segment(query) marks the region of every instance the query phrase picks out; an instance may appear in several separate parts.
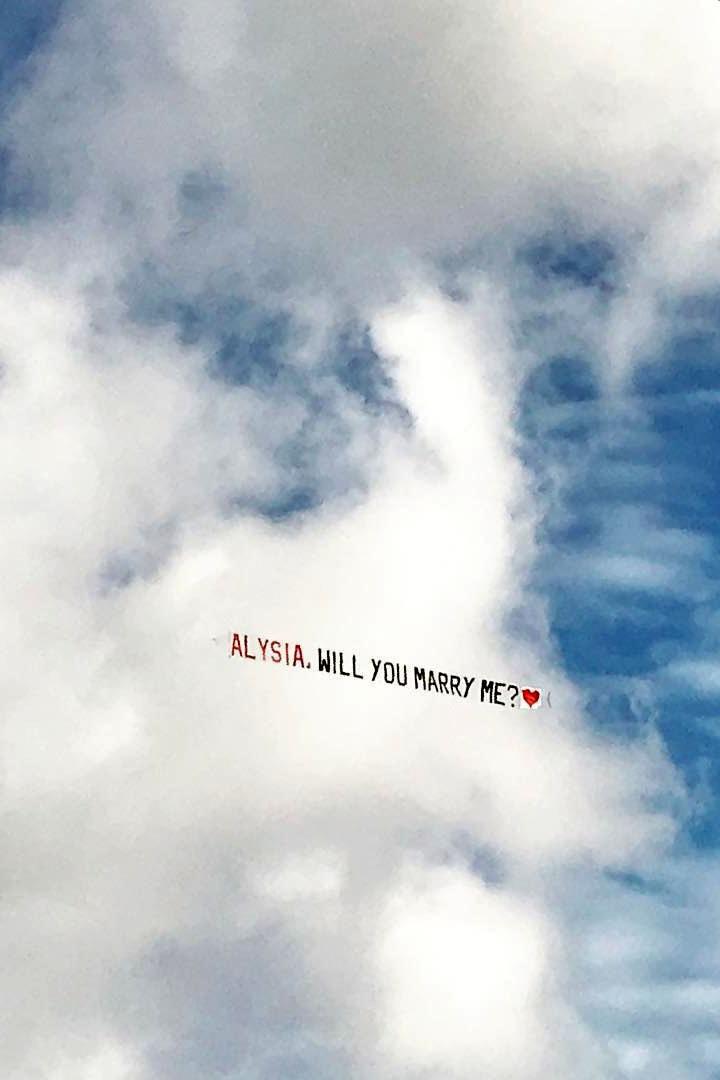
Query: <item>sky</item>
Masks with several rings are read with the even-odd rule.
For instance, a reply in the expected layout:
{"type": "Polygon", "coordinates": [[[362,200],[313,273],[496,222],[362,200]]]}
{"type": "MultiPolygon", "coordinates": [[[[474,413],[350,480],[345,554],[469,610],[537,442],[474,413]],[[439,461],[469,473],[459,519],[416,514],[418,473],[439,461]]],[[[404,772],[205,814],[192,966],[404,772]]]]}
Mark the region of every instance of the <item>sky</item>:
{"type": "Polygon", "coordinates": [[[720,1076],[720,660],[720,301],[720,13],[713,4],[467,0],[215,0],[7,0],[0,11],[0,469],[2,798],[2,1076],[12,1080],[709,1080],[720,1076]],[[372,658],[550,690],[550,708],[519,710],[371,681],[372,658]],[[364,680],[319,673],[319,647],[355,656],[364,680]],[[262,640],[301,645],[310,669],[260,659],[262,640]],[[247,635],[257,659],[228,654],[231,633],[247,635]]]}

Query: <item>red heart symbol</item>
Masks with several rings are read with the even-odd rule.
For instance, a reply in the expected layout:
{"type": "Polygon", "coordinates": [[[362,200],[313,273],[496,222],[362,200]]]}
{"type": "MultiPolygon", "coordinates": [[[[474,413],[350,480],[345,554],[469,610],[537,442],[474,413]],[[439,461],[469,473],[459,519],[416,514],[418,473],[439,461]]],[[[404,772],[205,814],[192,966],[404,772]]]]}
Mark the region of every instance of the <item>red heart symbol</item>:
{"type": "Polygon", "coordinates": [[[523,688],[522,693],[523,698],[528,706],[532,707],[537,703],[540,697],[540,693],[538,690],[524,689],[523,688]]]}

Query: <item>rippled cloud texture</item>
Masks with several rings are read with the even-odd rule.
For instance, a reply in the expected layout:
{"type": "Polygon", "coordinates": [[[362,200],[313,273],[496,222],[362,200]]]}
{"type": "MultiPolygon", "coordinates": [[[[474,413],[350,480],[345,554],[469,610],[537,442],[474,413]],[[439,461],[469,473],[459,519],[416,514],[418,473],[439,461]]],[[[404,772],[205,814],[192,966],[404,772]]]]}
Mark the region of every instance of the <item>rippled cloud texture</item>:
{"type": "Polygon", "coordinates": [[[670,758],[647,699],[638,698],[632,731],[600,723],[562,662],[543,585],[575,579],[580,612],[584,579],[666,593],[702,591],[709,539],[665,527],[649,509],[629,504],[604,524],[595,550],[555,558],[542,524],[559,507],[579,461],[528,450],[522,436],[528,386],[548,357],[581,357],[599,390],[591,409],[643,440],[630,388],[634,371],[689,320],[687,299],[714,292],[720,277],[719,16],[715,5],[520,3],[226,0],[67,1],[5,90],[3,246],[0,283],[4,828],[2,1075],[13,1080],[616,1080],[711,1080],[720,1066],[720,955],[714,939],[720,866],[692,848],[683,830],[698,795],[670,758]],[[228,629],[469,672],[499,673],[553,690],[553,710],[514,712],[227,657],[228,629]]]}

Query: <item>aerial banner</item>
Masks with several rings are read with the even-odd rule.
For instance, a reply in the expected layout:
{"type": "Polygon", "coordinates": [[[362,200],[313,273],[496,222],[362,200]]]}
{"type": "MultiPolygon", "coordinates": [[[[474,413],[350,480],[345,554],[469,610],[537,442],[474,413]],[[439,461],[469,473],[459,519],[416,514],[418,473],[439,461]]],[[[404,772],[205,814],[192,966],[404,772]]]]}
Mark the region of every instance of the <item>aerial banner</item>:
{"type": "Polygon", "coordinates": [[[420,692],[431,693],[510,708],[535,709],[550,705],[549,693],[537,687],[461,673],[443,671],[438,669],[379,657],[359,658],[357,654],[329,648],[310,649],[298,643],[231,632],[229,637],[229,657],[254,662],[277,664],[333,676],[350,678],[372,684],[377,683],[420,692]]]}

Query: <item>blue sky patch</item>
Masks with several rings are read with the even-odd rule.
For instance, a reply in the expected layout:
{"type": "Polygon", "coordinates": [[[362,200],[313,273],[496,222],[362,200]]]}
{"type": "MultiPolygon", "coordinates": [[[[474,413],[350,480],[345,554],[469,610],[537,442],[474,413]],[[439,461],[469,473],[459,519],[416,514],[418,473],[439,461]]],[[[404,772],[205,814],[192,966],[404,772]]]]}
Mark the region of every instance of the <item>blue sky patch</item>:
{"type": "Polygon", "coordinates": [[[573,285],[609,289],[616,266],[615,254],[610,244],[600,238],[579,239],[568,233],[557,232],[524,246],[521,256],[537,276],[545,280],[554,279],[573,285]]]}
{"type": "Polygon", "coordinates": [[[720,608],[717,553],[720,542],[720,380],[716,360],[719,337],[706,326],[702,336],[682,334],[656,359],[639,370],[627,398],[618,402],[599,400],[588,363],[580,359],[553,358],[539,365],[524,386],[522,430],[525,460],[540,483],[553,492],[542,536],[542,556],[536,569],[537,583],[549,602],[552,630],[563,662],[574,681],[586,688],[591,717],[602,727],[654,718],[674,761],[693,788],[703,776],[706,807],[687,824],[690,837],[702,846],[720,844],[719,793],[720,781],[716,740],[720,733],[720,667],[716,679],[712,660],[698,667],[696,656],[711,656],[720,642],[716,624],[707,630],[707,616],[720,608]]]}
{"type": "Polygon", "coordinates": [[[22,74],[22,66],[34,52],[45,43],[58,21],[65,0],[5,0],[0,7],[0,98],[12,89],[22,74]]]}

